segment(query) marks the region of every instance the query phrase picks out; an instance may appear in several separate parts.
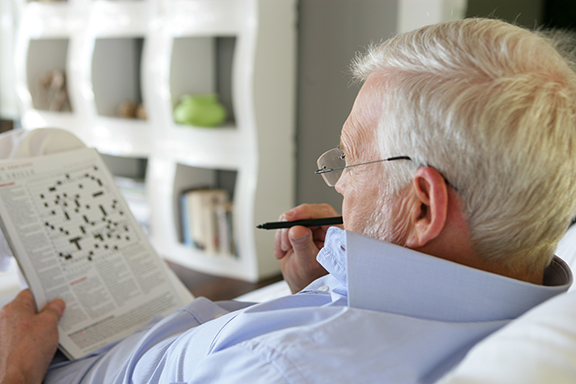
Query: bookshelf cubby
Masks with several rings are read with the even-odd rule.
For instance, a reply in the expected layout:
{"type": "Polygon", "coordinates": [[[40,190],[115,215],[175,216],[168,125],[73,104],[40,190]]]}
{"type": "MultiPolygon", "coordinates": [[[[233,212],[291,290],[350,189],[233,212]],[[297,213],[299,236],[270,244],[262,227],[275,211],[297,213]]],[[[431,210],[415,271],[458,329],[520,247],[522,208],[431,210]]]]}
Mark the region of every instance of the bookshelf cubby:
{"type": "MultiPolygon", "coordinates": [[[[70,3],[61,1],[48,3],[40,2],[27,2],[21,0],[17,4],[20,10],[18,23],[20,27],[15,46],[14,60],[16,92],[20,100],[21,118],[23,126],[48,127],[59,127],[71,130],[79,124],[77,105],[73,100],[71,83],[70,62],[72,55],[72,31],[73,27],[69,20],[70,3]],[[50,97],[54,96],[54,89],[47,83],[47,90],[43,93],[39,88],[43,80],[48,81],[48,77],[56,70],[63,76],[64,83],[62,89],[67,93],[67,100],[63,108],[51,108],[45,96],[50,92],[50,97]]],[[[59,84],[62,79],[56,79],[54,85],[59,84]]],[[[58,106],[57,102],[52,106],[58,106]]]]}
{"type": "Polygon", "coordinates": [[[185,165],[180,163],[176,163],[175,177],[174,178],[175,183],[173,187],[174,195],[176,200],[183,192],[194,189],[209,188],[225,189],[233,199],[237,175],[238,171],[234,170],[214,169],[197,167],[185,165]]]}
{"type": "Polygon", "coordinates": [[[109,155],[102,153],[101,155],[104,162],[113,175],[138,180],[145,180],[148,158],[126,157],[109,155]]]}
{"type": "Polygon", "coordinates": [[[236,185],[237,171],[233,170],[214,169],[189,166],[177,163],[174,176],[173,195],[173,213],[174,221],[173,226],[181,243],[183,238],[182,229],[181,195],[192,190],[213,189],[221,189],[226,191],[231,201],[234,201],[234,194],[236,185]]]}
{"type": "Polygon", "coordinates": [[[67,95],[68,89],[65,79],[68,51],[69,39],[63,38],[51,39],[33,39],[29,41],[28,53],[26,62],[27,74],[27,83],[31,92],[32,102],[33,108],[39,110],[61,112],[64,108],[67,113],[71,109],[68,103],[68,107],[60,108],[54,102],[50,102],[55,92],[63,90],[67,95]],[[51,75],[54,71],[65,76],[60,80],[50,82],[51,75]],[[62,83],[62,87],[55,89],[54,88],[62,83]]]}
{"type": "Polygon", "coordinates": [[[144,180],[150,211],[150,238],[158,253],[170,261],[202,272],[254,281],[279,273],[279,265],[272,255],[274,233],[256,230],[256,224],[274,219],[294,204],[294,122],[296,15],[296,0],[118,0],[70,0],[56,3],[23,3],[21,7],[21,34],[17,46],[17,58],[23,69],[17,81],[23,116],[23,128],[61,127],[74,133],[88,145],[105,154],[110,164],[120,163],[127,167],[146,168],[144,180]],[[182,193],[197,187],[223,188],[227,191],[233,204],[234,254],[210,254],[183,244],[180,198],[182,193]],[[49,65],[66,71],[72,108],[71,112],[62,115],[42,110],[33,101],[30,79],[49,65]],[[175,123],[174,110],[183,95],[215,94],[227,110],[227,119],[219,126],[210,128],[175,123]],[[127,100],[145,105],[146,119],[129,119],[118,116],[118,105],[127,100]]]}
{"type": "Polygon", "coordinates": [[[172,107],[176,106],[184,95],[216,94],[228,113],[228,117],[225,125],[232,128],[235,124],[232,91],[232,65],[234,56],[236,37],[232,36],[227,37],[199,36],[197,37],[176,37],[172,39],[172,53],[170,59],[170,91],[172,107]],[[202,72],[202,77],[196,74],[202,72]]]}
{"type": "Polygon", "coordinates": [[[92,61],[92,77],[91,82],[93,86],[94,98],[97,114],[101,116],[119,117],[119,106],[124,102],[129,102],[137,104],[142,103],[140,72],[142,53],[144,38],[117,38],[99,38],[95,39],[92,61]]]}

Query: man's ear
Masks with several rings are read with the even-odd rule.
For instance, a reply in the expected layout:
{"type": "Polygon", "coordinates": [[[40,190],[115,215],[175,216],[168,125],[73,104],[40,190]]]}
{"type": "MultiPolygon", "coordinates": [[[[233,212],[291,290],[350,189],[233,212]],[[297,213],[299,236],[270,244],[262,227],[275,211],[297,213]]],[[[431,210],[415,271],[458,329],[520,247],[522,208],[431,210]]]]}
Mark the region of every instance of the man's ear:
{"type": "Polygon", "coordinates": [[[447,221],[448,209],[448,187],[443,177],[436,169],[429,167],[422,167],[417,170],[413,177],[410,192],[409,227],[410,229],[406,241],[406,246],[410,248],[415,249],[422,247],[440,235],[447,221]]]}

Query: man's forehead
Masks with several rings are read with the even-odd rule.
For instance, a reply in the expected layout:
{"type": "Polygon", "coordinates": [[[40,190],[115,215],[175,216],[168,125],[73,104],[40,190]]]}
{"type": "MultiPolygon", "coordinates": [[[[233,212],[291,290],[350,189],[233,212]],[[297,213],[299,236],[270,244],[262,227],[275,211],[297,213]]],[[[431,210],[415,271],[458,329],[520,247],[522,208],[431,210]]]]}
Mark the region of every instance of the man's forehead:
{"type": "Polygon", "coordinates": [[[372,143],[375,138],[378,125],[382,111],[382,98],[381,94],[382,90],[378,83],[377,79],[370,77],[364,84],[360,90],[356,98],[351,112],[343,127],[340,138],[340,143],[339,147],[348,153],[353,152],[353,149],[360,145],[364,144],[368,141],[372,143]]]}

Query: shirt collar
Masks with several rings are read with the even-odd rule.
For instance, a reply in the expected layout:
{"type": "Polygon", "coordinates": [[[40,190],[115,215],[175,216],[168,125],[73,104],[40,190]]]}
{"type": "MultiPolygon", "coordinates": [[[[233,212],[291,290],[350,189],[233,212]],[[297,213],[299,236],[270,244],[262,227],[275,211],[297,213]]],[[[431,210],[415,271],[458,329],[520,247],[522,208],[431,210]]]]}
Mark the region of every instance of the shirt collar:
{"type": "Polygon", "coordinates": [[[348,288],[348,304],[353,307],[386,312],[435,320],[462,322],[502,320],[515,318],[540,303],[567,290],[572,281],[572,275],[567,265],[556,256],[545,274],[548,285],[536,285],[469,267],[354,233],[331,227],[327,234],[324,247],[318,255],[318,260],[342,286],[348,288]]]}

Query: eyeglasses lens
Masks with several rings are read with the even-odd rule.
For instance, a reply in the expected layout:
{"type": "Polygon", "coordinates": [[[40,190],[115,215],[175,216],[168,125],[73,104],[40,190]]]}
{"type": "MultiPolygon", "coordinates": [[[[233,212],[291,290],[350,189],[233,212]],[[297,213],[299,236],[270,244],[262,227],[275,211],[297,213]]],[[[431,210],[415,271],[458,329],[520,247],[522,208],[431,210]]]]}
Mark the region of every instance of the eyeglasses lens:
{"type": "Polygon", "coordinates": [[[317,164],[320,169],[335,169],[332,171],[321,174],[326,183],[330,186],[335,186],[342,174],[343,169],[338,169],[346,166],[345,155],[343,151],[339,148],[334,148],[327,151],[318,159],[317,164]]]}

